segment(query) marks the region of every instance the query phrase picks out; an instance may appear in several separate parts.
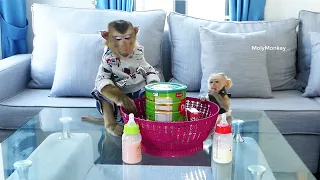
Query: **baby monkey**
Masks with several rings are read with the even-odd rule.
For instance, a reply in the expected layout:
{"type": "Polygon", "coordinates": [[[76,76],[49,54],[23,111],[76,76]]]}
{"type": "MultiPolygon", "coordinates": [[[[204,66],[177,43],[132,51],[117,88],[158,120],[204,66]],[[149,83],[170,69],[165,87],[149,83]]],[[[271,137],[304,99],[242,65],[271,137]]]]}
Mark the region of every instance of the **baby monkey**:
{"type": "Polygon", "coordinates": [[[217,119],[217,123],[220,123],[222,117],[221,114],[226,113],[228,123],[231,124],[232,118],[231,119],[230,99],[231,94],[228,94],[226,89],[230,88],[232,85],[232,80],[222,73],[212,73],[209,77],[207,82],[208,86],[208,91],[207,95],[200,98],[202,102],[206,101],[207,100],[216,103],[220,108],[219,115],[217,119]]]}
{"type": "Polygon", "coordinates": [[[109,23],[108,26],[107,31],[101,31],[101,35],[106,41],[101,63],[96,77],[94,90],[92,91],[92,95],[96,100],[98,110],[103,115],[103,119],[88,117],[83,117],[81,119],[96,122],[104,122],[105,130],[115,136],[121,136],[123,132],[122,119],[118,121],[116,119],[120,117],[119,106],[122,106],[128,114],[136,112],[136,105],[132,99],[142,97],[144,94],[144,88],[146,84],[159,82],[160,80],[154,68],[145,61],[144,54],[144,47],[137,42],[137,35],[139,31],[139,27],[134,27],[131,22],[124,20],[116,20],[109,23]]]}

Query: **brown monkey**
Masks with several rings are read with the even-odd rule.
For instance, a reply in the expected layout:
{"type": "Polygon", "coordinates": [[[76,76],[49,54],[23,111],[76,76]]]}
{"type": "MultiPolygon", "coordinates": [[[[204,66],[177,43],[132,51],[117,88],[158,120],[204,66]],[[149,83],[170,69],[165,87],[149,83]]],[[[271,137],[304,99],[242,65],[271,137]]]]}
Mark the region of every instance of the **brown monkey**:
{"type": "MultiPolygon", "coordinates": [[[[154,68],[145,61],[144,54],[144,47],[138,44],[137,39],[137,34],[139,30],[139,27],[134,27],[131,22],[123,20],[116,20],[109,23],[107,31],[101,31],[101,36],[106,40],[105,44],[105,48],[95,82],[95,87],[92,93],[93,97],[97,100],[97,107],[99,111],[103,116],[105,128],[108,132],[115,136],[121,136],[123,132],[123,126],[117,123],[116,118],[120,116],[118,107],[123,106],[127,113],[136,113],[136,107],[132,98],[138,98],[143,96],[145,85],[150,83],[159,82],[160,80],[154,68]]],[[[98,118],[84,117],[82,119],[97,122],[102,121],[98,118]]]]}
{"type": "Polygon", "coordinates": [[[217,122],[218,124],[221,120],[221,114],[226,113],[227,115],[227,119],[229,124],[231,123],[231,119],[230,98],[231,95],[227,93],[226,89],[232,87],[232,80],[222,73],[212,73],[209,77],[207,82],[208,86],[208,93],[205,97],[201,97],[201,101],[205,101],[207,100],[216,103],[220,108],[219,114],[220,114],[218,117],[217,122]]]}

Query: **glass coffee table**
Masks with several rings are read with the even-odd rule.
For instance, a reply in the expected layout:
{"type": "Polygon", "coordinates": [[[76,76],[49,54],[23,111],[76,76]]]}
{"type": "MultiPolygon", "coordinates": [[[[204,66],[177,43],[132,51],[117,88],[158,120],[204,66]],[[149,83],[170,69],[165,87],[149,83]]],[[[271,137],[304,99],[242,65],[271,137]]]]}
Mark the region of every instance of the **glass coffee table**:
{"type": "MultiPolygon", "coordinates": [[[[248,169],[253,168],[264,169],[262,180],[296,180],[316,180],[272,122],[263,111],[233,110],[232,114],[234,122],[242,122],[239,130],[240,134],[236,133],[233,148],[233,162],[228,164],[217,164],[211,160],[211,135],[204,143],[203,150],[189,156],[166,158],[153,156],[143,153],[143,161],[136,165],[127,165],[122,162],[121,155],[121,137],[114,137],[105,132],[103,124],[81,121],[82,116],[102,117],[95,108],[44,108],[39,114],[30,120],[1,144],[0,163],[4,164],[0,170],[0,179],[18,180],[19,176],[14,163],[21,161],[25,164],[30,163],[22,160],[30,159],[32,163],[28,173],[30,180],[41,179],[51,180],[74,179],[96,180],[105,179],[147,179],[182,179],[187,180],[191,179],[230,180],[252,180],[252,174],[248,169]],[[72,139],[61,140],[63,124],[58,120],[62,117],[72,117],[69,127],[72,139]]],[[[239,126],[235,124],[234,128],[239,126]]]]}

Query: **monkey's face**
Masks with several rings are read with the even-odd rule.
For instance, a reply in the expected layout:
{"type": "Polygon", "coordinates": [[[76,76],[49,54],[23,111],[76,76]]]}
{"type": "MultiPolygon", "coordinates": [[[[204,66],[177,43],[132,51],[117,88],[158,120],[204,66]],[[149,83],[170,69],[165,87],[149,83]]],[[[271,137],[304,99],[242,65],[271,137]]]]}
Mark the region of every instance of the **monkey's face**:
{"type": "Polygon", "coordinates": [[[133,26],[130,21],[120,20],[115,20],[117,21],[110,22],[108,25],[108,31],[101,31],[101,34],[103,38],[107,40],[106,44],[113,53],[119,56],[126,57],[132,53],[133,52],[136,45],[136,36],[139,30],[139,27],[133,27],[133,26]]]}
{"type": "Polygon", "coordinates": [[[208,83],[208,89],[217,93],[223,88],[226,87],[226,88],[230,88],[231,86],[231,81],[228,77],[223,75],[224,74],[212,74],[209,76],[208,83]]]}
{"type": "Polygon", "coordinates": [[[116,31],[111,31],[114,33],[110,33],[109,46],[109,47],[111,50],[111,51],[124,57],[126,57],[133,52],[135,45],[136,39],[136,35],[134,29],[134,28],[130,27],[132,28],[128,28],[128,30],[124,33],[123,34],[116,31]]]}

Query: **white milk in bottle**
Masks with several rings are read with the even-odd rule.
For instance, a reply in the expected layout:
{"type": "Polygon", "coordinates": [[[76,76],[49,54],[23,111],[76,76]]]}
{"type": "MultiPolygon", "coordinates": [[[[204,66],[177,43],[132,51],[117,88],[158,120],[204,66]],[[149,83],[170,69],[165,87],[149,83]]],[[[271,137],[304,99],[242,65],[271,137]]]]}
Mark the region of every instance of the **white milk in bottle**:
{"type": "Polygon", "coordinates": [[[231,125],[229,125],[226,119],[226,113],[222,114],[222,119],[219,124],[216,125],[215,131],[213,136],[212,153],[212,161],[213,159],[216,163],[227,164],[225,163],[230,163],[232,160],[232,149],[233,143],[232,130],[231,125]]]}

